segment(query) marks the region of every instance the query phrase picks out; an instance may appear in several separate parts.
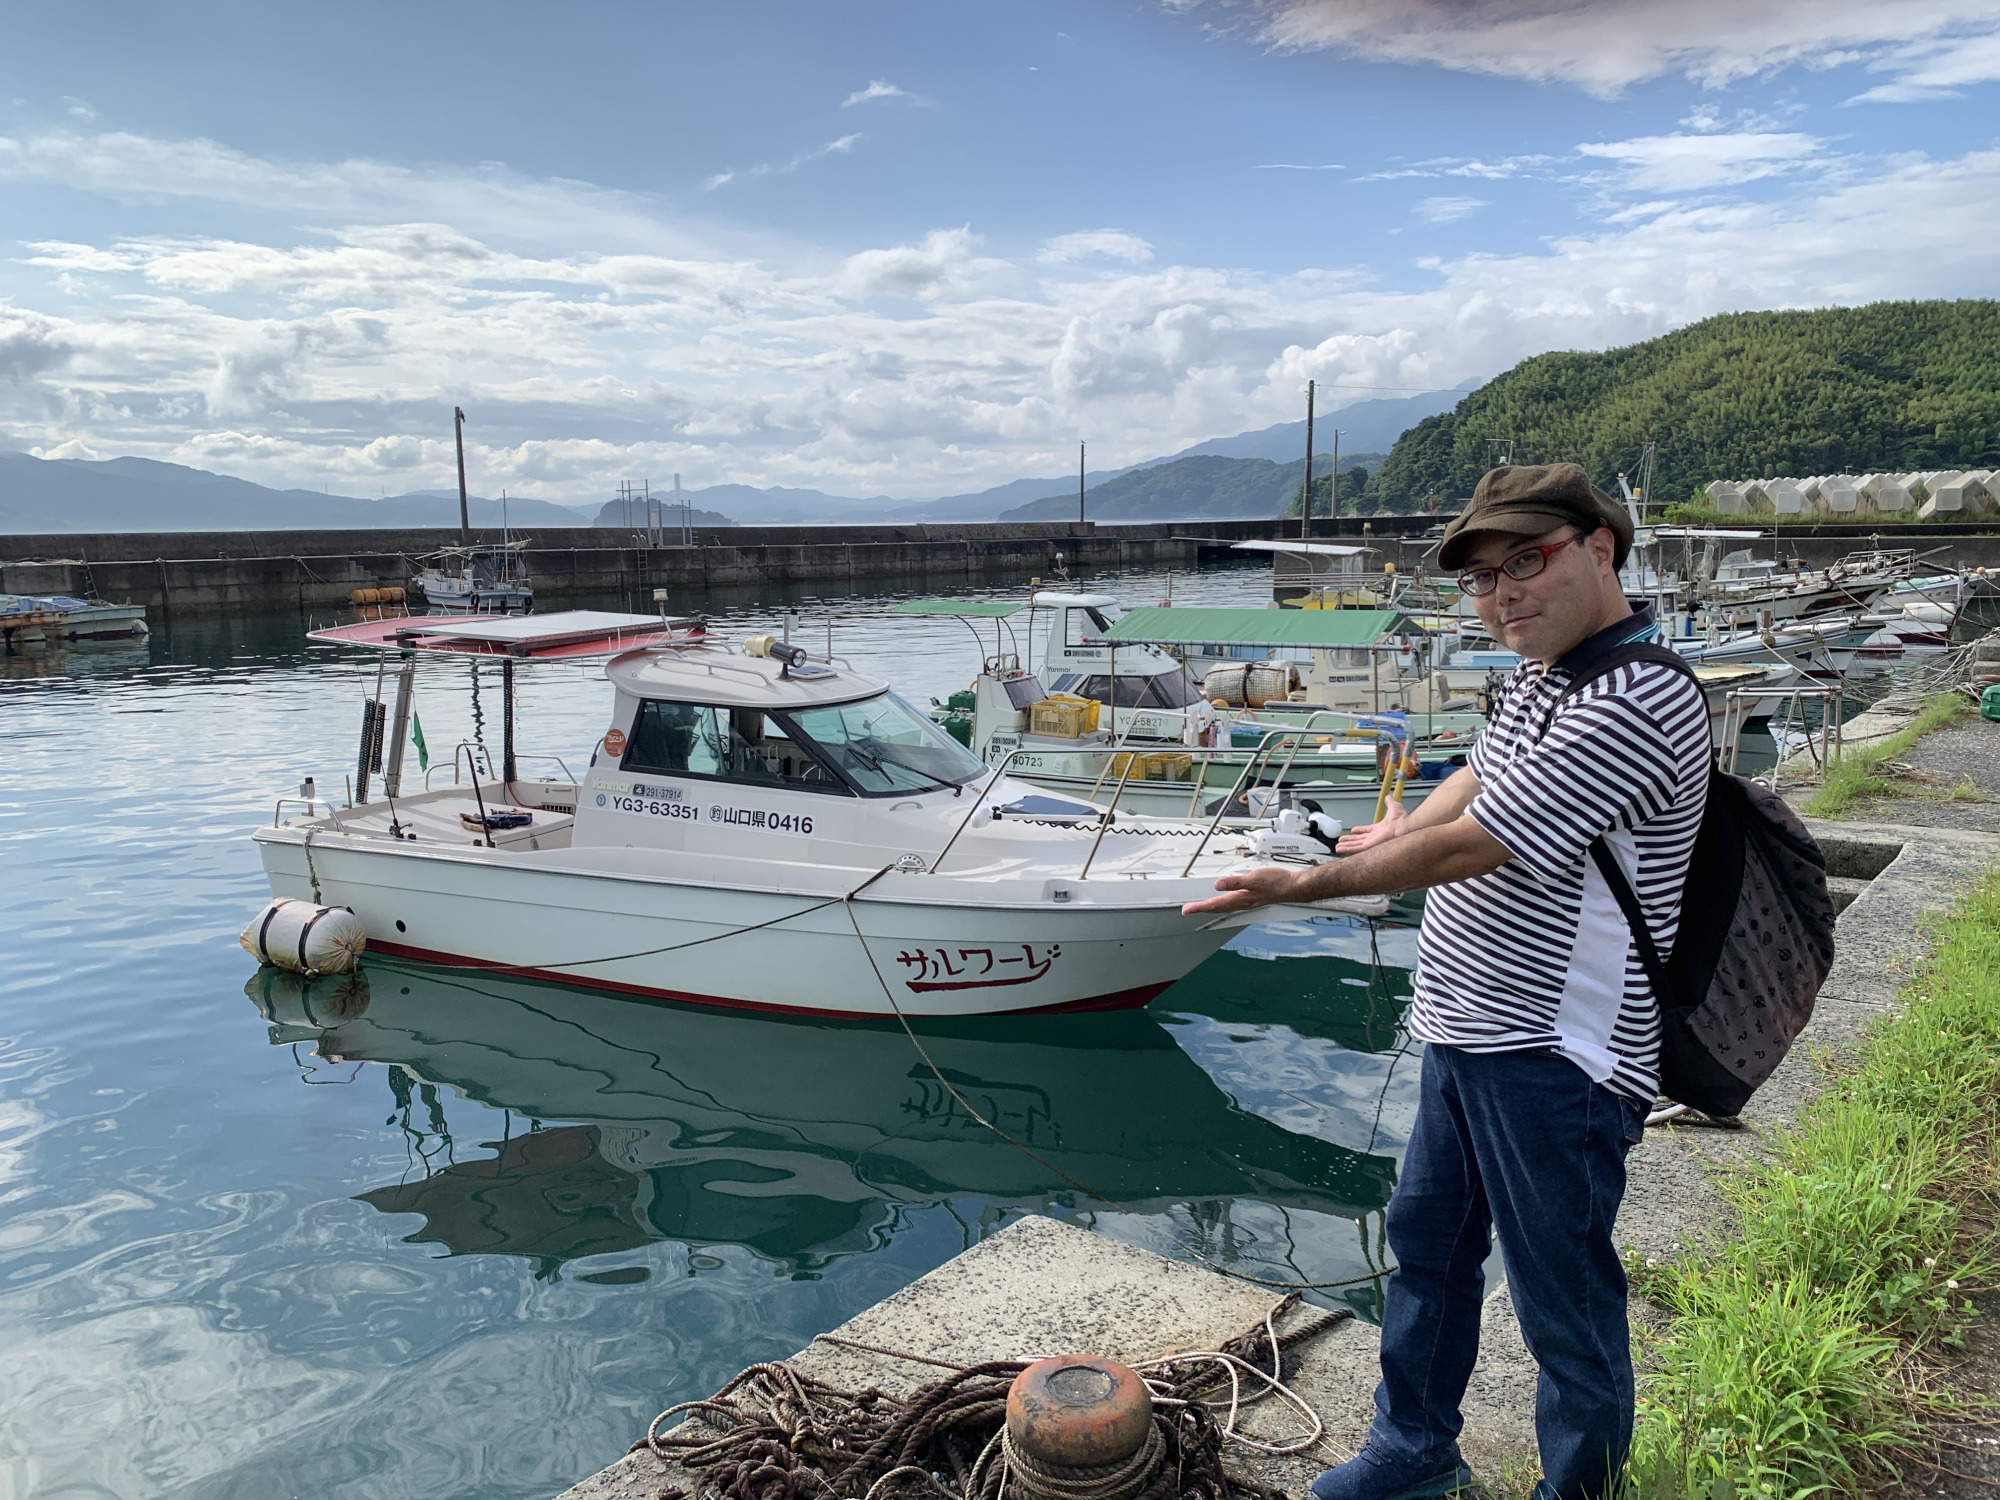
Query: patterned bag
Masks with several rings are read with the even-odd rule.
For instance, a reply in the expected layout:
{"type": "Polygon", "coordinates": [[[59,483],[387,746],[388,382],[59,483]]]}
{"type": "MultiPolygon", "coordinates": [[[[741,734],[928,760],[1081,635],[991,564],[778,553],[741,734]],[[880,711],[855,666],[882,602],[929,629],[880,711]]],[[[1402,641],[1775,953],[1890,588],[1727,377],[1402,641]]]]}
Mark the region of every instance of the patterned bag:
{"type": "MultiPolygon", "coordinates": [[[[1661,1093],[1716,1118],[1732,1118],[1779,1064],[1809,1020],[1834,956],[1834,908],[1827,889],[1825,858],[1802,823],[1778,794],[1758,783],[1711,768],[1706,806],[1691,855],[1675,944],[1664,960],[1653,941],[1640,902],[1602,836],[1592,842],[1590,854],[1626,918],[1661,1010],[1661,1093]]],[[[1678,653],[1654,643],[1619,645],[1564,687],[1563,700],[1619,665],[1650,660],[1695,675],[1678,653]]]]}

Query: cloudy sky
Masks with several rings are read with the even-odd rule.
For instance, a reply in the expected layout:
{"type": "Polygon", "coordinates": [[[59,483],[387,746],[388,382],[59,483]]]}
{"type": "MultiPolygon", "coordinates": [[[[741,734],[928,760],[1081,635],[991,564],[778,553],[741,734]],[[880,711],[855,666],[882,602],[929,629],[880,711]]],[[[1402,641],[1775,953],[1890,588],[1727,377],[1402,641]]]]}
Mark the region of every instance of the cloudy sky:
{"type": "Polygon", "coordinates": [[[1308,377],[1334,402],[1449,387],[1539,351],[1629,343],[1719,310],[1992,294],[2000,277],[2000,0],[754,0],[650,4],[72,3],[13,9],[0,59],[0,444],[60,458],[141,454],[273,483],[370,496],[450,483],[451,406],[465,406],[474,488],[585,502],[624,480],[781,484],[917,498],[1066,470],[1081,438],[1105,466],[1300,416],[1308,377]]]}

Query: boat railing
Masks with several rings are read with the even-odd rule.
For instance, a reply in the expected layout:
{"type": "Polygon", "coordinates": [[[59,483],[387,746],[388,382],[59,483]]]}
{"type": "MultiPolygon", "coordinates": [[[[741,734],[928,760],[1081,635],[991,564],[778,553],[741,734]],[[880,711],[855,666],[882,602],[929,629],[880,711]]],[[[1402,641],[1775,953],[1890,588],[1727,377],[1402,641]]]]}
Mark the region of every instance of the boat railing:
{"type": "MultiPolygon", "coordinates": [[[[1803,747],[1823,772],[1842,751],[1845,683],[1829,686],[1790,685],[1731,689],[1726,695],[1720,733],[1721,771],[1736,774],[1741,752],[1741,737],[1756,707],[1771,699],[1784,704],[1784,720],[1772,729],[1773,739],[1788,735],[1797,719],[1802,725],[1804,703],[1817,702],[1821,708],[1820,720],[1814,732],[1807,735],[1803,747]]],[[[1780,763],[1785,759],[1781,740],[1780,763]]],[[[1775,766],[1772,775],[1774,785],[1777,773],[1775,766]]]]}
{"type": "MultiPolygon", "coordinates": [[[[497,779],[493,766],[491,751],[485,745],[470,741],[459,741],[455,749],[451,768],[454,774],[454,785],[460,784],[459,767],[461,755],[470,755],[469,766],[476,781],[479,773],[477,757],[484,757],[486,778],[490,780],[497,779]]],[[[426,790],[430,790],[430,777],[441,767],[434,765],[424,771],[424,782],[426,790]]]]}
{"type": "Polygon", "coordinates": [[[560,756],[552,753],[530,753],[516,752],[516,762],[531,760],[540,761],[552,761],[560,767],[565,778],[573,784],[577,783],[577,779],[560,756]]]}
{"type": "MultiPolygon", "coordinates": [[[[1218,802],[1208,825],[1181,873],[1184,879],[1219,828],[1230,807],[1252,782],[1250,778],[1267,764],[1279,742],[1292,741],[1292,752],[1273,780],[1278,785],[1289,771],[1299,742],[1315,732],[1306,726],[1287,726],[1269,729],[1251,751],[1229,792],[1218,802]]],[[[1138,754],[1116,744],[1101,746],[1077,746],[1068,753],[1110,756],[1124,753],[1130,756],[1114,791],[1110,806],[1102,810],[1096,836],[1076,878],[1085,879],[1098,847],[1115,814],[1116,804],[1138,762],[1138,754]]],[[[1038,747],[1007,750],[936,858],[930,864],[926,873],[937,874],[958,839],[1017,756],[1046,753],[1038,747]]],[[[1353,717],[1337,711],[1323,711],[1332,717],[1353,717]]],[[[1203,787],[1197,779],[1194,796],[1198,799],[1203,787]]]]}

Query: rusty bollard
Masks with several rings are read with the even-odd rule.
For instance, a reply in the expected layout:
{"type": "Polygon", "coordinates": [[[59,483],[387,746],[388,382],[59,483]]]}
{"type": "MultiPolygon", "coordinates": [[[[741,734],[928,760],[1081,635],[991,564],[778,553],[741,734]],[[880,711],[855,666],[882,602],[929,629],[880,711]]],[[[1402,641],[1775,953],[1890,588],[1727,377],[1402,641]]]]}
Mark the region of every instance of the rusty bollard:
{"type": "Polygon", "coordinates": [[[1072,1355],[1040,1360],[1017,1376],[1009,1391],[1006,1414],[1008,1459],[1017,1485],[1025,1494],[1047,1500],[1072,1500],[1085,1493],[1093,1500],[1121,1500],[1142,1491],[1159,1465],[1161,1453],[1149,1390],[1137,1372],[1114,1360],[1072,1355]]]}

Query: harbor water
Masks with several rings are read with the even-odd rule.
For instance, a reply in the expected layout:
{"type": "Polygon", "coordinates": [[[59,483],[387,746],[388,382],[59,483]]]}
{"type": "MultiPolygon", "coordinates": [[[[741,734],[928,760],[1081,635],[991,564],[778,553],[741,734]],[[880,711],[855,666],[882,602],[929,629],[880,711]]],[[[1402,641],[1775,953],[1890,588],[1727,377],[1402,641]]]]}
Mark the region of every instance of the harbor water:
{"type": "MultiPolygon", "coordinates": [[[[651,1004],[560,987],[370,960],[355,979],[312,983],[256,968],[234,937],[269,894],[248,835],[307,774],[334,791],[347,773],[374,661],[305,642],[303,621],[291,617],[233,620],[0,661],[0,1404],[0,1497],[544,1497],[616,1458],[662,1405],[704,1394],[749,1361],[784,1355],[1024,1213],[1052,1213],[1135,1243],[1277,1281],[1345,1282],[1381,1265],[1381,1217],[1414,1106],[1416,1059],[1400,1028],[1416,937],[1408,915],[1253,927],[1142,1013],[918,1023],[939,1070],[1025,1152],[970,1120],[893,1024],[806,1022],[651,1004]]],[[[838,653],[922,703],[967,684],[982,648],[959,620],[889,615],[906,590],[816,598],[738,592],[672,600],[734,634],[784,629],[838,653]]],[[[535,662],[519,672],[523,774],[582,768],[610,701],[598,667],[535,662]]],[[[454,745],[498,738],[498,665],[436,659],[421,664],[416,705],[436,777],[449,777],[454,745]]],[[[1175,603],[1262,604],[1269,573],[1247,568],[1173,578],[1175,603]]],[[[1139,573],[1090,580],[1128,605],[1159,602],[1167,579],[1139,573]]],[[[1368,1281],[1319,1294],[1371,1307],[1368,1281]]]]}

